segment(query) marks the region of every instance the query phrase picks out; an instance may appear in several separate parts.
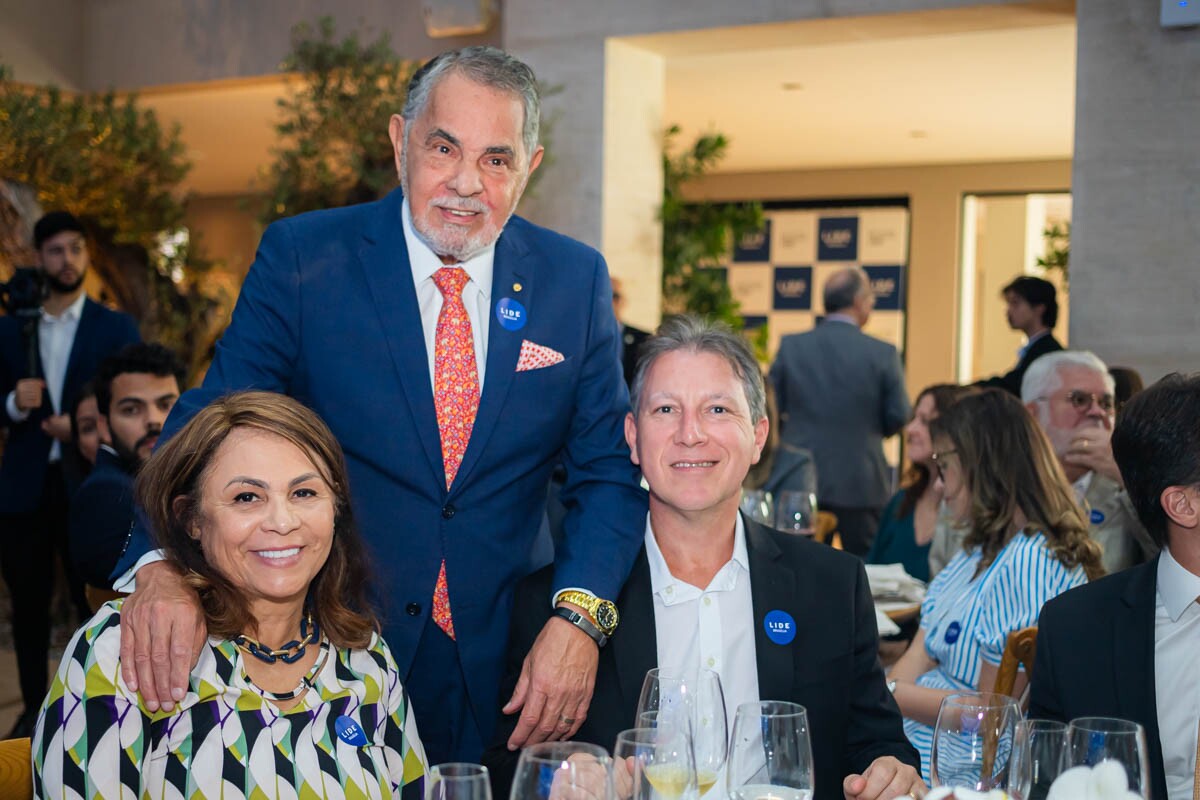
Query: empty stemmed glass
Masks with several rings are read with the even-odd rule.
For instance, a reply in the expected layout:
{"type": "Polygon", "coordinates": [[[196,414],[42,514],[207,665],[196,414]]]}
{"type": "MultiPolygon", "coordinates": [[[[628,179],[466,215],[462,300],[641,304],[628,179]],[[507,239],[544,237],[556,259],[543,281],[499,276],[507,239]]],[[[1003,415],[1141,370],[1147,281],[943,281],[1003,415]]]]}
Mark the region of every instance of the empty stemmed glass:
{"type": "Polygon", "coordinates": [[[685,678],[668,670],[656,668],[647,672],[639,699],[637,725],[652,727],[664,722],[677,723],[680,718],[686,718],[688,731],[692,742],[700,794],[705,794],[717,781],[726,762],[728,751],[728,727],[723,688],[718,673],[703,668],[693,676],[685,678]]]}
{"type": "MultiPolygon", "coordinates": [[[[618,733],[613,752],[615,770],[628,769],[632,782],[631,800],[652,800],[655,794],[666,800],[679,800],[682,796],[694,797],[697,783],[695,764],[689,733],[685,726],[675,723],[664,723],[651,727],[639,727],[618,733]]],[[[649,716],[659,712],[647,712],[649,716]]]]}
{"type": "Polygon", "coordinates": [[[1068,744],[1067,725],[1055,720],[1018,720],[1015,729],[1009,770],[1008,793],[1017,800],[1045,800],[1053,783],[1066,768],[1068,744]]]}
{"type": "Polygon", "coordinates": [[[726,786],[731,800],[810,800],[815,790],[810,735],[806,710],[798,704],[785,702],[757,702],[740,704],[736,713],[726,775],[726,786]]]}
{"type": "Polygon", "coordinates": [[[776,529],[790,533],[809,535],[814,533],[817,510],[816,495],[810,492],[798,491],[784,491],[779,493],[775,504],[776,512],[776,529]]]}
{"type": "Polygon", "coordinates": [[[1067,758],[1069,767],[1087,766],[1097,771],[1097,783],[1121,782],[1117,767],[1124,772],[1124,787],[1110,787],[1132,792],[1144,798],[1150,798],[1150,778],[1145,730],[1140,724],[1126,720],[1098,717],[1073,719],[1068,728],[1069,751],[1067,758]]]}
{"type": "Polygon", "coordinates": [[[749,519],[772,528],[775,523],[775,515],[773,498],[771,492],[759,489],[755,490],[743,490],[739,508],[749,519]]]}
{"type": "Polygon", "coordinates": [[[522,749],[515,771],[509,800],[609,800],[613,797],[612,784],[612,760],[604,748],[593,744],[570,741],[541,742],[522,749]]]}
{"type": "Polygon", "coordinates": [[[1004,695],[982,692],[969,692],[948,696],[942,701],[934,731],[930,767],[931,780],[935,787],[963,788],[978,791],[1006,788],[1016,722],[1022,717],[1015,699],[1004,695]]]}
{"type": "Polygon", "coordinates": [[[433,766],[430,770],[425,800],[492,800],[490,781],[487,768],[478,764],[466,763],[446,763],[433,766]]]}

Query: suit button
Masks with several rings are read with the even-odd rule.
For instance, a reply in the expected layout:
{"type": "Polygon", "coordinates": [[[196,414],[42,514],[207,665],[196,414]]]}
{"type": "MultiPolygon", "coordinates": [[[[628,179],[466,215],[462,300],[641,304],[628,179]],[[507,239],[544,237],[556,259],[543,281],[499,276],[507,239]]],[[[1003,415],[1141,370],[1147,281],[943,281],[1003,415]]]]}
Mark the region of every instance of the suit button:
{"type": "Polygon", "coordinates": [[[448,504],[443,507],[441,512],[443,519],[447,520],[451,519],[455,516],[456,512],[455,508],[452,504],[448,504]]]}
{"type": "Polygon", "coordinates": [[[420,604],[413,602],[408,604],[405,609],[407,614],[414,617],[421,615],[422,608],[420,604]]]}

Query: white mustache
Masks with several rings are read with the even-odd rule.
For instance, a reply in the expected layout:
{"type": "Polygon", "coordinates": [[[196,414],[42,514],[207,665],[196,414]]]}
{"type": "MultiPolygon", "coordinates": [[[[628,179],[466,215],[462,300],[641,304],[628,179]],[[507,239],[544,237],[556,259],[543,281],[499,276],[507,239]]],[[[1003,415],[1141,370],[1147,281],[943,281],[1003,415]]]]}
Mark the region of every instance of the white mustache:
{"type": "Polygon", "coordinates": [[[473,198],[440,198],[429,201],[429,208],[442,208],[450,210],[484,213],[489,209],[483,202],[473,198]]]}

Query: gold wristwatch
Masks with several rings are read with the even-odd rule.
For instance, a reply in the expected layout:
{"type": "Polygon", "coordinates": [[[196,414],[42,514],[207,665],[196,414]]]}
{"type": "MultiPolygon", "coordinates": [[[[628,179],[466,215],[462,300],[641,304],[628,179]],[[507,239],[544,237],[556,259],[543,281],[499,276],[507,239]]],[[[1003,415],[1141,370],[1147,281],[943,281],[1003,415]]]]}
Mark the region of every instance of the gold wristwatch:
{"type": "Polygon", "coordinates": [[[570,603],[581,607],[586,610],[595,621],[596,627],[607,637],[611,636],[619,624],[619,616],[617,608],[613,602],[599,598],[581,591],[564,591],[557,598],[558,603],[570,603]]]}

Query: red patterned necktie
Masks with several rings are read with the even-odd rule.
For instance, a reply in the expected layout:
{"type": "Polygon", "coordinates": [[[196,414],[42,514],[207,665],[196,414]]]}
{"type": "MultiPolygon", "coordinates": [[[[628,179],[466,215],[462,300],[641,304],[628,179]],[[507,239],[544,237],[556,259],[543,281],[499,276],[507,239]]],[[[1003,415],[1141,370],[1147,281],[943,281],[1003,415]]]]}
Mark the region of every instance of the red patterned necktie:
{"type": "MultiPolygon", "coordinates": [[[[470,276],[460,267],[442,267],[432,277],[444,298],[438,318],[435,339],[434,396],[447,489],[453,484],[469,441],[479,402],[480,392],[471,323],[462,300],[462,291],[470,276]]],[[[451,639],[455,636],[449,600],[445,563],[443,559],[434,591],[432,613],[435,622],[451,639]]]]}

